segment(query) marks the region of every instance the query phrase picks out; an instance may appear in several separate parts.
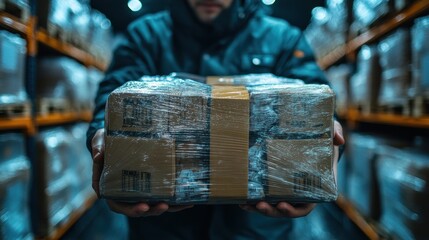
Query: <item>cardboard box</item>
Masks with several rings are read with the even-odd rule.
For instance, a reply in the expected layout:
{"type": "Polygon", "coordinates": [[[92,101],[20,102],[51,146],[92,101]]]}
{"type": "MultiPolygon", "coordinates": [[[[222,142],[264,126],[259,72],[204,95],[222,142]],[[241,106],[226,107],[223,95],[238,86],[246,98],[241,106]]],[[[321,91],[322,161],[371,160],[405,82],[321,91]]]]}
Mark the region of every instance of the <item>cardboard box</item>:
{"type": "Polygon", "coordinates": [[[140,198],[149,199],[169,199],[174,196],[174,190],[176,175],[175,152],[175,142],[171,139],[150,139],[126,136],[106,136],[105,164],[101,181],[103,182],[101,190],[102,196],[115,199],[136,199],[140,198]]]}
{"type": "Polygon", "coordinates": [[[214,86],[212,89],[211,110],[210,127],[210,198],[213,199],[219,198],[224,199],[232,198],[237,199],[247,199],[248,185],[248,158],[249,136],[249,95],[245,87],[235,86],[230,86],[226,87],[220,86],[214,86]]]}
{"type": "Polygon", "coordinates": [[[322,85],[308,85],[305,87],[295,87],[278,91],[278,102],[277,109],[279,117],[279,130],[283,133],[302,133],[314,135],[322,135],[328,133],[329,135],[324,137],[330,137],[333,121],[333,116],[335,104],[334,101],[334,94],[328,86],[322,85]]]}
{"type": "Polygon", "coordinates": [[[332,139],[325,139],[286,140],[267,140],[268,190],[268,197],[300,201],[331,201],[337,199],[337,189],[333,171],[333,146],[332,139]]]}

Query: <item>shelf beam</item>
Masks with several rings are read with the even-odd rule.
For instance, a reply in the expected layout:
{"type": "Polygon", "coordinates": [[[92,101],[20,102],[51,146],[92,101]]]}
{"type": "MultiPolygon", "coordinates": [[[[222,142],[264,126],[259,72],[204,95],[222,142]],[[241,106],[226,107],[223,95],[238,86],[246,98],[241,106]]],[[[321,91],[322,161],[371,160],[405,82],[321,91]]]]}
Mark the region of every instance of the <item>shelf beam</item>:
{"type": "Polygon", "coordinates": [[[88,111],[89,112],[76,113],[78,112],[61,113],[57,113],[41,116],[37,116],[36,119],[36,125],[39,126],[49,126],[65,124],[77,122],[82,121],[86,122],[90,122],[92,118],[92,113],[88,111]]]}
{"type": "Polygon", "coordinates": [[[23,23],[16,17],[8,13],[1,11],[0,12],[0,23],[1,25],[12,29],[19,32],[20,33],[25,35],[27,34],[29,30],[28,26],[24,23],[23,23]]]}
{"type": "Polygon", "coordinates": [[[318,61],[319,65],[322,69],[326,69],[338,61],[345,56],[353,53],[358,50],[362,46],[372,42],[378,39],[386,34],[391,31],[397,28],[406,22],[425,12],[429,10],[429,0],[418,0],[402,11],[380,24],[361,34],[344,45],[339,46],[318,61]]]}
{"type": "Polygon", "coordinates": [[[33,123],[31,118],[29,117],[17,117],[19,118],[4,119],[0,119],[0,131],[15,130],[24,130],[29,136],[33,136],[36,132],[36,130],[33,123]]]}
{"type": "Polygon", "coordinates": [[[337,205],[360,230],[371,240],[377,240],[381,239],[378,233],[375,228],[362,217],[360,213],[356,210],[354,206],[343,197],[339,196],[336,202],[337,205]]]}
{"type": "Polygon", "coordinates": [[[429,116],[425,117],[421,117],[417,118],[413,117],[399,115],[389,114],[380,113],[366,114],[365,115],[354,109],[350,109],[346,115],[346,120],[352,123],[357,123],[362,122],[367,123],[380,124],[400,126],[405,127],[422,128],[429,129],[429,116]]]}

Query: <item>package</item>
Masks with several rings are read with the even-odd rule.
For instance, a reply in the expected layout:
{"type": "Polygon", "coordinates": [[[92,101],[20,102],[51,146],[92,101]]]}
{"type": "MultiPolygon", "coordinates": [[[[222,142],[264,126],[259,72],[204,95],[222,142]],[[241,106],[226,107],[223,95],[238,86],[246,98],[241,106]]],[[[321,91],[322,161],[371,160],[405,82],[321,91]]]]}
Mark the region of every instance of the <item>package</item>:
{"type": "Polygon", "coordinates": [[[26,41],[19,36],[3,30],[0,30],[0,100],[0,104],[22,103],[28,100],[25,88],[25,68],[26,46],[26,41]]]}
{"type": "Polygon", "coordinates": [[[426,239],[429,235],[429,231],[427,227],[429,220],[429,207],[427,203],[429,200],[429,160],[427,152],[420,152],[414,149],[402,150],[391,148],[384,148],[380,150],[380,155],[377,161],[377,174],[380,185],[381,199],[382,207],[381,224],[398,239],[426,239]]]}
{"type": "Polygon", "coordinates": [[[407,29],[398,29],[391,35],[381,41],[378,46],[379,51],[381,70],[382,68],[379,102],[382,105],[402,105],[408,100],[408,92],[411,85],[411,71],[410,67],[411,61],[411,46],[409,32],[407,29]]]}
{"type": "Polygon", "coordinates": [[[36,202],[39,210],[38,218],[35,225],[36,235],[45,236],[49,235],[54,228],[60,223],[66,220],[69,216],[73,209],[72,204],[73,190],[72,183],[77,176],[73,176],[73,166],[75,159],[73,159],[75,149],[72,148],[72,139],[69,133],[64,128],[56,127],[57,128],[43,129],[36,138],[36,145],[38,154],[35,175],[35,179],[38,179],[36,186],[36,194],[39,196],[36,202]]]}
{"type": "Polygon", "coordinates": [[[191,80],[169,76],[143,77],[140,81],[128,82],[110,94],[106,107],[105,163],[100,184],[101,194],[106,198],[127,201],[167,202],[171,204],[242,203],[264,200],[274,202],[282,200],[306,202],[333,201],[337,195],[332,169],[333,159],[333,147],[332,142],[334,95],[327,85],[305,85],[299,81],[287,80],[287,84],[263,85],[265,76],[268,82],[273,81],[274,76],[258,75],[244,77],[230,77],[232,83],[226,86],[223,80],[212,80],[223,85],[209,85],[191,80]],[[246,87],[240,84],[253,78],[255,82],[246,87]]]}
{"type": "Polygon", "coordinates": [[[350,100],[350,93],[352,89],[349,86],[350,79],[352,72],[352,66],[344,64],[342,65],[330,67],[326,72],[326,75],[332,87],[332,88],[336,95],[336,114],[343,115],[347,113],[348,108],[350,100]]]}
{"type": "Polygon", "coordinates": [[[26,23],[28,20],[30,16],[30,8],[29,1],[27,0],[3,0],[1,1],[0,2],[0,10],[4,11],[17,17],[18,17],[21,22],[26,23]]]}
{"type": "Polygon", "coordinates": [[[30,221],[29,197],[30,191],[29,187],[30,181],[30,164],[25,154],[24,139],[23,134],[7,133],[5,134],[0,134],[0,224],[0,239],[34,239],[31,232],[30,221]]]}
{"type": "Polygon", "coordinates": [[[425,67],[429,65],[429,44],[427,40],[429,36],[429,16],[415,19],[415,23],[412,29],[412,67],[413,65],[412,74],[413,78],[412,91],[411,96],[420,96],[425,98],[429,98],[429,71],[427,67],[425,67]]]}
{"type": "Polygon", "coordinates": [[[381,67],[380,67],[378,50],[376,46],[363,45],[358,54],[357,61],[357,70],[355,74],[351,77],[350,83],[351,99],[354,106],[360,107],[364,114],[368,114],[374,111],[378,104],[378,100],[380,84],[381,80],[381,67]]]}
{"type": "Polygon", "coordinates": [[[362,215],[377,220],[380,216],[380,209],[378,189],[378,182],[376,178],[376,170],[375,161],[377,157],[377,149],[383,146],[393,146],[399,148],[403,148],[412,143],[404,138],[398,139],[391,136],[387,136],[372,134],[368,134],[350,133],[348,136],[348,146],[346,150],[346,155],[348,160],[347,185],[347,193],[346,197],[352,202],[362,215]]]}
{"type": "Polygon", "coordinates": [[[37,97],[39,101],[46,99],[52,102],[52,104],[58,104],[62,102],[66,111],[75,110],[73,111],[90,110],[90,102],[94,99],[90,99],[91,94],[89,93],[90,89],[88,87],[88,73],[85,67],[74,60],[66,57],[52,57],[41,59],[38,64],[37,79],[37,97]]]}
{"type": "Polygon", "coordinates": [[[363,27],[368,27],[389,13],[393,7],[393,1],[389,0],[353,0],[353,13],[355,21],[359,23],[363,27]]]}

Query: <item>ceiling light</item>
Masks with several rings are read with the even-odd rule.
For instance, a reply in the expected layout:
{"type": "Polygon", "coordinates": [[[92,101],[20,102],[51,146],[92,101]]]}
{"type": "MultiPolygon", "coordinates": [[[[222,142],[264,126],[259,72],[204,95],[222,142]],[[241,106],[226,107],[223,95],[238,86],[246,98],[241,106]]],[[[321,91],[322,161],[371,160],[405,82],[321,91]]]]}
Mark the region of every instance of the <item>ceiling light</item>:
{"type": "Polygon", "coordinates": [[[271,5],[275,3],[276,0],[262,0],[263,4],[267,5],[271,5]]]}
{"type": "Polygon", "coordinates": [[[142,3],[138,0],[129,0],[128,3],[128,7],[129,7],[131,11],[135,12],[139,11],[142,7],[142,3]]]}

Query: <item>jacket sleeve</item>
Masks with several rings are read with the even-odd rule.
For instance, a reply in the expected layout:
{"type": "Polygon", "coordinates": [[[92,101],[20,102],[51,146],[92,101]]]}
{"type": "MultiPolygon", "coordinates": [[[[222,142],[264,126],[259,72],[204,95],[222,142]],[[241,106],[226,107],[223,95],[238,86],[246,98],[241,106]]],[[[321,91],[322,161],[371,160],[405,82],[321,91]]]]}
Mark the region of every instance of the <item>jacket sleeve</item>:
{"type": "Polygon", "coordinates": [[[279,57],[275,66],[275,74],[281,76],[303,80],[306,83],[321,84],[325,84],[329,85],[324,73],[317,64],[315,59],[314,54],[311,48],[307,42],[303,34],[298,28],[291,27],[287,32],[288,36],[284,38],[283,49],[279,57]]]}
{"type": "Polygon", "coordinates": [[[104,127],[105,107],[109,94],[114,90],[129,81],[137,80],[144,75],[154,74],[155,70],[155,62],[153,57],[153,47],[151,43],[150,34],[145,30],[144,26],[137,26],[136,25],[130,27],[127,32],[114,51],[112,62],[107,70],[104,78],[99,85],[95,100],[95,108],[93,114],[93,118],[89,126],[87,133],[87,147],[91,152],[91,141],[97,130],[104,127]]]}

